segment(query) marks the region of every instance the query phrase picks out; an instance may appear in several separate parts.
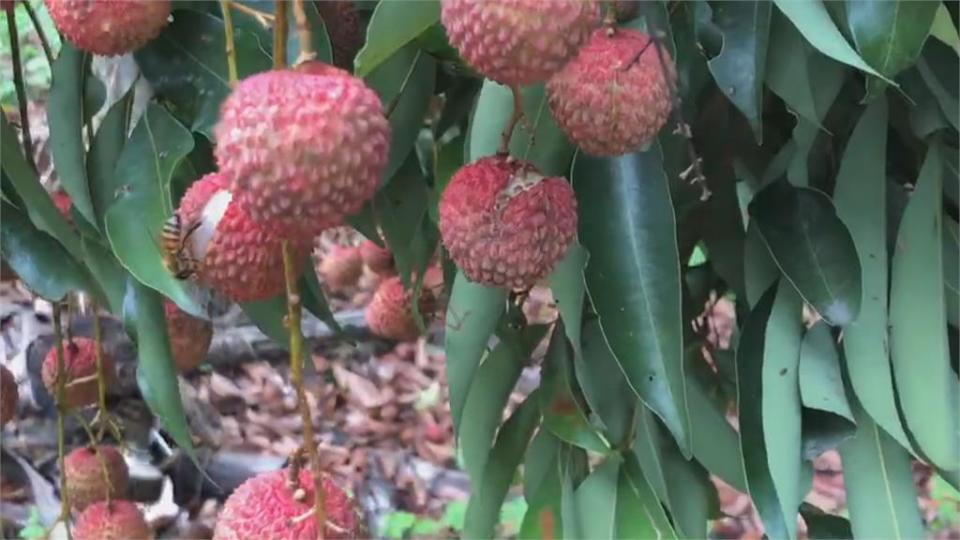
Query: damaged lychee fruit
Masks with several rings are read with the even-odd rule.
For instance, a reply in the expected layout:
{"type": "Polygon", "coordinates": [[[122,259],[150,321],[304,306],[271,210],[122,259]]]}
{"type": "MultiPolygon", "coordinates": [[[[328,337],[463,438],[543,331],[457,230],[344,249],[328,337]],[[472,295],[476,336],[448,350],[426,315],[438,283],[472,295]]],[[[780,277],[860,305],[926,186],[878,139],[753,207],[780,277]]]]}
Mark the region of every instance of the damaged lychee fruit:
{"type": "Polygon", "coordinates": [[[224,102],[215,132],[217,143],[215,154],[221,172],[231,183],[231,189],[245,212],[257,223],[290,239],[310,239],[323,229],[341,224],[346,216],[357,211],[376,191],[387,162],[390,129],[379,98],[363,81],[336,67],[313,62],[296,69],[264,72],[243,79],[224,102]]]}
{"type": "Polygon", "coordinates": [[[107,499],[108,495],[112,498],[122,497],[126,494],[129,478],[128,467],[122,455],[115,446],[101,445],[97,447],[84,447],[73,450],[64,459],[64,469],[71,507],[78,512],[94,503],[107,499]]]}
{"type": "Polygon", "coordinates": [[[212,339],[213,331],[212,322],[191,315],[183,311],[173,302],[167,299],[164,303],[166,324],[173,360],[177,368],[181,372],[191,371],[205,361],[212,339]]]}
{"type": "Polygon", "coordinates": [[[439,209],[439,227],[443,242],[453,260],[470,280],[477,283],[507,288],[524,289],[531,287],[540,279],[548,275],[573,242],[577,226],[576,200],[572,187],[561,177],[545,177],[531,164],[506,156],[497,155],[478,159],[457,171],[442,194],[439,209]]]}
{"type": "MultiPolygon", "coordinates": [[[[66,374],[64,393],[66,407],[73,408],[96,404],[98,399],[98,386],[96,372],[96,343],[92,340],[83,336],[63,341],[64,363],[66,374]]],[[[58,355],[58,347],[53,344],[43,361],[41,371],[43,383],[52,396],[57,399],[58,355]]],[[[116,381],[116,373],[112,357],[103,350],[102,355],[103,375],[108,386],[116,381]]]]}
{"type": "Polygon", "coordinates": [[[4,425],[16,415],[19,396],[18,391],[18,387],[14,376],[10,370],[4,366],[0,366],[0,426],[4,425]]]}
{"type": "MultiPolygon", "coordinates": [[[[282,240],[272,229],[252,220],[237,202],[229,189],[229,182],[221,173],[211,173],[194,182],[184,195],[177,211],[186,231],[196,228],[185,242],[185,254],[198,262],[198,278],[200,282],[236,302],[245,302],[267,299],[283,291],[285,286],[282,255],[282,240]]],[[[297,267],[301,269],[309,253],[312,239],[290,241],[297,267]]]]}
{"type": "Polygon", "coordinates": [[[393,256],[389,249],[382,247],[371,240],[365,240],[360,246],[360,251],[364,264],[374,273],[381,276],[390,276],[395,274],[395,265],[393,256]]]}
{"type": "Polygon", "coordinates": [[[138,49],[157,36],[169,21],[172,3],[168,0],[45,0],[48,11],[55,25],[68,41],[81,50],[95,54],[107,56],[122,55],[138,49]]]}
{"type": "Polygon", "coordinates": [[[577,50],[600,21],[598,5],[594,1],[575,0],[445,0],[441,5],[441,19],[451,43],[468,63],[484,76],[505,85],[520,86],[543,81],[559,70],[575,55],[577,50]]]}
{"type": "Polygon", "coordinates": [[[340,292],[355,286],[363,271],[363,260],[359,248],[354,246],[333,246],[321,259],[318,266],[318,273],[321,280],[331,292],[340,292]]]}
{"type": "MultiPolygon", "coordinates": [[[[301,470],[294,489],[287,485],[289,472],[285,469],[261,474],[248,480],[239,486],[227,500],[217,520],[212,540],[244,540],[256,538],[285,539],[309,539],[318,538],[316,520],[313,515],[315,488],[312,473],[308,470],[301,470]]],[[[356,502],[328,478],[324,477],[322,481],[324,496],[326,523],[323,532],[324,538],[333,539],[360,538],[365,536],[356,502]]]]}
{"type": "MultiPolygon", "coordinates": [[[[412,303],[413,293],[405,288],[400,278],[396,276],[385,280],[379,285],[365,313],[366,321],[371,332],[382,337],[399,341],[414,341],[421,333],[414,316],[412,303]]],[[[423,287],[418,305],[423,321],[428,322],[435,308],[435,302],[432,293],[423,287]]]]}
{"type": "Polygon", "coordinates": [[[657,46],[648,35],[631,29],[618,29],[612,32],[607,29],[597,29],[575,58],[549,80],[547,86],[549,104],[554,117],[561,128],[575,144],[587,153],[598,156],[614,156],[636,150],[650,142],[667,121],[672,108],[670,86],[676,82],[676,74],[671,57],[665,49],[661,51],[665,73],[658,57],[657,46]]]}
{"type": "Polygon", "coordinates": [[[72,531],[74,540],[149,540],[153,538],[153,533],[136,504],[126,500],[111,500],[110,502],[104,501],[95,503],[88,507],[77,517],[72,531]]]}

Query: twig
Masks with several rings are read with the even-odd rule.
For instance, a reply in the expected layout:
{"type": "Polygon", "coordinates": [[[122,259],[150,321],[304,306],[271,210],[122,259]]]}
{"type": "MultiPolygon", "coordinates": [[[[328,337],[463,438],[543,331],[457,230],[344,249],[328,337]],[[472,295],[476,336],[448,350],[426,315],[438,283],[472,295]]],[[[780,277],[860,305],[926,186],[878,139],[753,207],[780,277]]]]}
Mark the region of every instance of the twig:
{"type": "Polygon", "coordinates": [[[499,154],[505,154],[509,153],[509,144],[516,126],[519,122],[523,115],[523,109],[522,98],[518,86],[510,86],[514,101],[512,114],[502,133],[500,145],[498,151],[499,154]]]}
{"type": "Polygon", "coordinates": [[[230,4],[231,8],[255,18],[259,23],[265,27],[269,27],[274,21],[274,16],[271,14],[257,10],[238,2],[231,1],[230,4]]]}
{"type": "Polygon", "coordinates": [[[33,170],[37,171],[33,153],[33,146],[28,113],[28,105],[23,76],[18,34],[13,5],[12,3],[6,11],[7,24],[10,43],[14,83],[21,120],[22,142],[26,160],[33,170]]]}
{"type": "Polygon", "coordinates": [[[300,52],[295,63],[297,65],[303,62],[316,59],[316,53],[313,47],[311,31],[304,7],[304,0],[294,0],[293,5],[294,15],[299,42],[300,52]]]}
{"type": "Polygon", "coordinates": [[[228,69],[228,78],[229,84],[232,88],[236,86],[238,79],[236,60],[236,54],[234,40],[234,29],[232,21],[232,16],[230,8],[233,2],[230,0],[220,0],[220,5],[224,23],[225,45],[225,51],[228,69]]]}
{"type": "Polygon", "coordinates": [[[275,8],[274,15],[274,36],[272,52],[273,54],[273,69],[284,69],[286,66],[286,48],[288,31],[287,8],[287,1],[276,1],[274,4],[275,8]]]}
{"type": "Polygon", "coordinates": [[[95,376],[97,381],[98,395],[98,411],[92,422],[95,425],[100,425],[96,441],[101,440],[105,431],[109,430],[119,442],[123,441],[121,431],[112,418],[107,408],[106,399],[107,378],[104,371],[103,360],[102,331],[98,311],[98,306],[95,299],[91,298],[90,305],[90,311],[93,317],[95,364],[96,368],[95,376]]]}
{"type": "Polygon", "coordinates": [[[65,472],[65,457],[66,453],[65,436],[65,417],[69,410],[66,400],[66,394],[65,389],[67,376],[65,362],[65,353],[63,343],[63,334],[61,326],[61,307],[59,302],[53,302],[52,312],[57,359],[57,376],[55,382],[55,394],[57,409],[57,433],[58,465],[60,473],[61,508],[60,515],[51,527],[55,526],[57,522],[63,521],[67,532],[68,538],[72,538],[69,526],[67,522],[70,510],[69,495],[65,472]]]}
{"type": "Polygon", "coordinates": [[[318,539],[323,540],[325,521],[325,504],[317,446],[314,438],[311,414],[304,387],[303,372],[303,336],[301,330],[301,301],[298,289],[298,268],[288,240],[282,240],[282,250],[288,312],[286,319],[286,324],[290,338],[290,374],[291,383],[295,388],[303,426],[303,444],[306,448],[314,480],[314,497],[315,515],[318,539]]]}
{"type": "Polygon", "coordinates": [[[36,14],[29,1],[23,1],[22,3],[28,15],[41,43],[41,45],[49,64],[52,66],[54,59],[50,45],[42,26],[36,14]]]}

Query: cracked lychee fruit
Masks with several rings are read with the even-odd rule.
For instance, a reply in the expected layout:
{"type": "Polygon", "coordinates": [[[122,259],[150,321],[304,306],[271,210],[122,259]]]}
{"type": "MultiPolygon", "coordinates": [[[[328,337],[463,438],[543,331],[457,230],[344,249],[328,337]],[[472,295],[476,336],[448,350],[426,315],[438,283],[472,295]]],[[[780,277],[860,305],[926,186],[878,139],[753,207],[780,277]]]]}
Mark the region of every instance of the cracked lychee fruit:
{"type": "Polygon", "coordinates": [[[363,271],[363,260],[359,247],[349,246],[333,246],[321,259],[318,266],[319,277],[331,292],[339,292],[349,288],[355,286],[363,271]]]}
{"type": "MultiPolygon", "coordinates": [[[[300,471],[297,486],[287,486],[289,471],[285,469],[261,474],[242,483],[225,502],[214,529],[213,540],[244,540],[256,538],[283,539],[309,539],[318,538],[316,520],[313,515],[315,490],[312,472],[305,469],[300,471]]],[[[361,538],[365,536],[355,501],[329,479],[324,477],[322,481],[326,519],[323,536],[328,539],[361,538]]]]}
{"type": "Polygon", "coordinates": [[[445,0],[441,5],[441,18],[450,42],[467,62],[485,77],[509,86],[521,86],[543,81],[559,70],[569,61],[599,22],[599,10],[596,2],[580,0],[445,0]]]}
{"type": "MultiPolygon", "coordinates": [[[[64,393],[67,408],[73,408],[96,404],[98,399],[98,386],[96,374],[96,345],[92,339],[81,337],[63,341],[64,361],[66,375],[64,393]]],[[[43,361],[41,371],[43,383],[52,396],[57,400],[58,354],[58,347],[52,346],[43,361]]],[[[116,373],[112,357],[103,350],[102,361],[105,381],[108,386],[116,381],[116,373]]]]}
{"type": "Polygon", "coordinates": [[[153,532],[135,503],[125,500],[111,500],[110,502],[102,501],[93,504],[88,507],[77,517],[73,529],[73,540],[149,540],[153,538],[153,532]]]}
{"type": "Polygon", "coordinates": [[[121,498],[126,494],[129,478],[128,467],[121,453],[113,446],[101,445],[97,447],[84,447],[73,450],[64,459],[64,470],[71,507],[78,512],[94,503],[107,499],[108,492],[111,498],[121,498]]]}
{"type": "Polygon", "coordinates": [[[662,50],[663,60],[670,79],[664,76],[656,46],[648,35],[631,29],[618,29],[609,36],[607,28],[595,31],[576,57],[548,81],[547,89],[550,108],[558,124],[571,140],[587,153],[599,156],[613,156],[636,150],[650,142],[667,121],[672,108],[670,85],[676,82],[676,72],[668,52],[662,50]]]}
{"type": "Polygon", "coordinates": [[[248,215],[257,222],[290,239],[310,239],[324,229],[341,224],[346,216],[359,210],[377,189],[387,161],[390,129],[379,98],[363,81],[338,68],[316,62],[295,69],[260,73],[243,80],[224,102],[215,132],[217,143],[215,154],[221,173],[232,182],[231,189],[248,215]]]}
{"type": "Polygon", "coordinates": [[[18,400],[18,387],[14,376],[10,370],[4,366],[0,366],[0,427],[16,416],[18,400]]]}
{"type": "Polygon", "coordinates": [[[167,299],[164,303],[166,324],[173,360],[179,372],[187,372],[193,370],[205,360],[212,340],[213,330],[211,321],[195,317],[183,311],[173,302],[167,299]]]}
{"type": "Polygon", "coordinates": [[[157,36],[169,21],[172,3],[168,0],[44,0],[50,15],[55,25],[68,41],[81,50],[95,54],[109,56],[122,55],[138,49],[157,36]]]}
{"type": "Polygon", "coordinates": [[[360,251],[364,264],[374,273],[381,276],[392,276],[395,272],[395,265],[392,253],[386,248],[379,245],[371,240],[365,240],[360,246],[360,251]]]}
{"type": "Polygon", "coordinates": [[[540,279],[548,275],[573,242],[577,225],[576,199],[573,190],[562,177],[545,177],[531,164],[506,156],[491,156],[478,159],[457,171],[442,194],[439,209],[439,227],[443,242],[453,260],[470,281],[504,288],[523,289],[531,287],[540,279]]]}
{"type": "MultiPolygon", "coordinates": [[[[285,287],[282,254],[282,239],[274,230],[251,219],[234,198],[229,188],[229,182],[223,174],[211,173],[194,182],[181,199],[178,211],[185,234],[196,226],[185,242],[186,254],[198,262],[198,278],[200,283],[237,302],[263,300],[279,294],[285,287]]],[[[309,253],[312,239],[290,241],[297,267],[301,269],[309,253]]]]}
{"type": "MultiPolygon", "coordinates": [[[[399,341],[414,341],[421,333],[414,316],[412,303],[413,293],[405,288],[400,278],[396,276],[382,281],[365,311],[365,318],[371,332],[378,336],[399,341]]],[[[426,288],[422,288],[419,303],[419,310],[425,322],[428,322],[435,307],[435,303],[432,294],[426,288]]]]}

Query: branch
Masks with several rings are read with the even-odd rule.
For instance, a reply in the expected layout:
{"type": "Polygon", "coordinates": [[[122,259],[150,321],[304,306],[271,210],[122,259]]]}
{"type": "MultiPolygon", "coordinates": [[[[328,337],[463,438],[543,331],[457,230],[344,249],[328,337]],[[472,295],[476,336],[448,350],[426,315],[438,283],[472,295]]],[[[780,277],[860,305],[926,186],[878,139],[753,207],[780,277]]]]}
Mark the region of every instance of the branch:
{"type": "Polygon", "coordinates": [[[271,26],[274,20],[274,16],[271,14],[257,10],[238,2],[231,1],[230,6],[231,8],[248,15],[252,17],[256,20],[263,26],[267,28],[271,26]]]}
{"type": "Polygon", "coordinates": [[[220,0],[220,5],[224,23],[225,43],[225,51],[228,69],[228,79],[231,89],[236,86],[238,79],[234,38],[234,31],[230,7],[233,2],[230,0],[220,0]]]}
{"type": "Polygon", "coordinates": [[[276,1],[274,15],[274,36],[272,54],[273,52],[273,69],[284,69],[286,66],[286,47],[288,31],[287,8],[287,1],[276,1]]]}
{"type": "Polygon", "coordinates": [[[304,7],[304,0],[294,0],[293,4],[295,21],[299,39],[300,52],[295,63],[297,65],[303,62],[315,59],[316,53],[313,47],[311,31],[304,7]]]}
{"type": "Polygon", "coordinates": [[[23,1],[22,4],[26,11],[37,34],[49,64],[52,66],[54,59],[50,45],[48,40],[37,16],[29,1],[23,1]]]}
{"type": "Polygon", "coordinates": [[[33,150],[33,145],[28,114],[27,99],[24,83],[18,35],[13,2],[6,9],[6,17],[11,50],[14,83],[21,120],[22,142],[26,160],[33,170],[37,171],[33,150]]]}

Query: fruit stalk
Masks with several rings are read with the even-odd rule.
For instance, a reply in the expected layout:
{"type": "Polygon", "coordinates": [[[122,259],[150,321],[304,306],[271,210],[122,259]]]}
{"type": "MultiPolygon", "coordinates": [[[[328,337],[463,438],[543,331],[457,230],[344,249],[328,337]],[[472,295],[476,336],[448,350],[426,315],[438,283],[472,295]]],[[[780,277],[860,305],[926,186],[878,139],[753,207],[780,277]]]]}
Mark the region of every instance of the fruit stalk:
{"type": "Polygon", "coordinates": [[[37,16],[33,8],[28,1],[22,3],[28,15],[41,43],[41,45],[49,64],[53,65],[54,58],[47,37],[37,16]]]}
{"type": "Polygon", "coordinates": [[[231,0],[220,0],[220,5],[224,22],[225,44],[225,51],[228,68],[228,81],[232,89],[237,83],[238,79],[236,61],[236,54],[234,40],[234,34],[231,10],[231,0]]]}
{"type": "Polygon", "coordinates": [[[249,15],[258,21],[263,26],[266,28],[270,26],[274,19],[274,15],[260,11],[240,3],[231,1],[230,3],[230,7],[242,13],[249,15]]]}
{"type": "Polygon", "coordinates": [[[318,538],[322,540],[325,523],[325,506],[318,452],[314,437],[311,413],[306,397],[303,378],[303,337],[301,329],[301,302],[298,290],[296,259],[290,246],[289,240],[283,240],[282,247],[288,313],[286,324],[290,338],[290,357],[291,383],[296,391],[298,406],[302,419],[304,438],[303,445],[307,451],[315,485],[314,496],[314,518],[317,524],[318,538]]]}
{"type": "Polygon", "coordinates": [[[22,142],[26,160],[35,172],[37,168],[34,161],[33,146],[27,107],[27,96],[25,91],[16,21],[12,2],[6,12],[8,32],[10,42],[14,84],[16,93],[21,122],[22,142]]]}
{"type": "Polygon", "coordinates": [[[295,63],[297,64],[315,59],[316,54],[313,48],[311,31],[304,7],[304,0],[294,0],[293,6],[294,14],[298,36],[300,52],[295,63]]]}
{"type": "Polygon", "coordinates": [[[273,56],[273,69],[282,69],[286,67],[286,47],[288,31],[287,8],[287,2],[283,1],[275,2],[274,19],[274,36],[272,52],[273,56]]]}
{"type": "Polygon", "coordinates": [[[53,313],[54,336],[57,358],[57,374],[55,390],[55,394],[57,409],[57,435],[58,465],[60,473],[61,510],[58,519],[51,526],[51,531],[58,521],[63,521],[69,538],[73,538],[67,523],[70,511],[69,495],[65,470],[66,447],[65,442],[65,418],[68,411],[65,388],[66,384],[66,378],[65,353],[63,345],[63,334],[61,326],[61,307],[59,302],[54,302],[52,307],[53,313]]]}
{"type": "Polygon", "coordinates": [[[519,122],[523,115],[523,110],[522,97],[520,93],[519,87],[511,84],[510,89],[512,93],[514,102],[511,116],[501,135],[501,140],[498,153],[504,155],[509,153],[509,144],[516,126],[519,122]]]}

